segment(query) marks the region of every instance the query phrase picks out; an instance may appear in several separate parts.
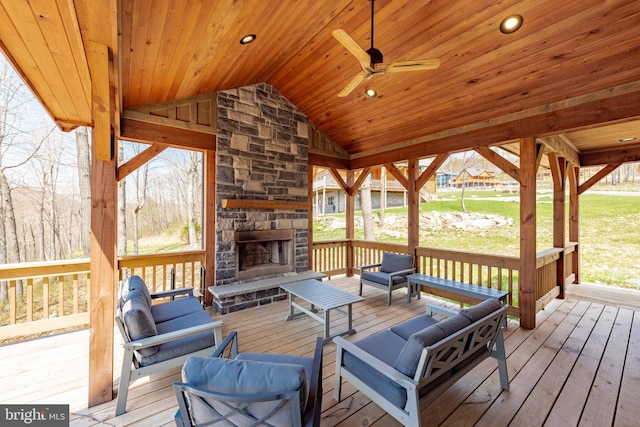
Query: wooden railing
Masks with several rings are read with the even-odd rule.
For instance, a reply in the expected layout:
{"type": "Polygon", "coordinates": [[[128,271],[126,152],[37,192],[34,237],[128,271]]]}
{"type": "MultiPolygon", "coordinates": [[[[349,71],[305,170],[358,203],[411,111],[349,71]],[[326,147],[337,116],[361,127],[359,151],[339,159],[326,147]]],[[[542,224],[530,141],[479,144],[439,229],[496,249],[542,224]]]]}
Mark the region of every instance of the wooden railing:
{"type": "Polygon", "coordinates": [[[347,256],[349,248],[349,240],[344,239],[342,240],[337,240],[314,242],[312,248],[313,253],[311,258],[313,260],[311,268],[314,271],[323,273],[330,277],[336,275],[348,273],[347,266],[347,256]]]}
{"type": "Polygon", "coordinates": [[[149,287],[151,292],[165,291],[171,288],[172,272],[173,271],[175,282],[175,288],[181,288],[192,287],[199,290],[201,286],[201,268],[204,264],[205,256],[205,250],[196,250],[194,251],[145,255],[129,255],[120,257],[118,262],[120,275],[119,279],[132,275],[140,275],[149,287]]]}
{"type": "MultiPolygon", "coordinates": [[[[0,282],[6,283],[8,289],[7,302],[0,304],[0,340],[88,324],[89,259],[77,260],[0,265],[0,282]],[[18,295],[18,289],[22,285],[22,295],[18,295]]],[[[507,291],[509,304],[513,307],[509,314],[518,315],[518,277],[519,261],[517,257],[504,256],[422,247],[418,247],[415,254],[418,271],[427,274],[507,291]]],[[[200,288],[205,251],[199,250],[186,252],[131,256],[123,256],[118,260],[119,278],[134,274],[142,276],[152,292],[170,289],[173,270],[175,288],[189,287],[200,288]]],[[[358,274],[358,266],[380,262],[383,252],[408,253],[407,247],[403,245],[357,240],[344,240],[313,242],[312,269],[330,276],[341,274],[358,274]],[[348,265],[350,250],[352,254],[352,266],[348,265]]],[[[542,308],[548,299],[555,297],[558,289],[556,264],[561,257],[562,249],[554,248],[538,253],[535,290],[538,310],[542,308]]],[[[575,277],[573,268],[578,244],[569,241],[564,249],[565,283],[571,283],[575,277]]]]}
{"type": "MultiPolygon", "coordinates": [[[[11,339],[17,337],[84,325],[89,323],[88,305],[90,260],[86,259],[0,265],[0,282],[6,282],[8,289],[8,297],[6,303],[0,303],[0,340],[11,339]],[[22,296],[17,290],[22,285],[22,296]]],[[[200,290],[205,251],[201,250],[187,252],[129,256],[120,257],[118,263],[120,279],[134,274],[142,276],[152,292],[170,289],[174,273],[175,288],[193,287],[200,290]]]]}
{"type": "Polygon", "coordinates": [[[472,253],[454,250],[420,247],[416,248],[417,268],[419,272],[429,275],[467,283],[508,292],[507,302],[511,306],[510,315],[517,315],[517,297],[518,293],[517,282],[520,261],[518,257],[477,253],[472,253]]]}
{"type": "Polygon", "coordinates": [[[0,331],[0,340],[8,339],[20,336],[34,334],[81,325],[88,323],[89,258],[74,260],[28,263],[0,265],[0,282],[6,282],[8,289],[8,300],[0,306],[2,320],[0,331]],[[22,296],[17,290],[22,286],[22,296]]]}

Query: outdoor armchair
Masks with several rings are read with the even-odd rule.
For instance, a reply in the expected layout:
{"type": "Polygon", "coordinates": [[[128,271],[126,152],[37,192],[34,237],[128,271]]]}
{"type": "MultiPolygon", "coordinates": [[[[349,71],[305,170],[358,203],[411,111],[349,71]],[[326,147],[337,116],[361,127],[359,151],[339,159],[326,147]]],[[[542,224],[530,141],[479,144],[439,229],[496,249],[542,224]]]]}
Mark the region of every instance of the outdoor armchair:
{"type": "MultiPolygon", "coordinates": [[[[408,286],[406,276],[415,272],[413,255],[398,254],[389,252],[383,252],[382,261],[379,263],[360,266],[360,274],[359,295],[362,296],[363,283],[383,290],[387,292],[388,305],[391,305],[391,299],[392,291],[396,289],[408,286]]],[[[410,301],[411,295],[411,289],[408,289],[408,301],[410,301]]]]}
{"type": "Polygon", "coordinates": [[[214,321],[193,293],[191,288],[174,290],[151,294],[140,276],[132,276],[122,282],[120,286],[116,316],[115,320],[122,337],[124,350],[115,415],[120,415],[125,412],[129,384],[133,380],[172,368],[182,366],[189,357],[210,355],[222,341],[222,321],[214,321]],[[151,304],[154,299],[170,300],[159,304],[151,304]]]}
{"type": "Polygon", "coordinates": [[[179,407],[175,420],[177,427],[212,425],[302,427],[319,426],[322,394],[321,381],[323,341],[321,337],[317,338],[313,357],[260,353],[237,353],[237,333],[232,331],[211,357],[192,357],[185,364],[182,371],[182,382],[173,384],[179,407]]]}

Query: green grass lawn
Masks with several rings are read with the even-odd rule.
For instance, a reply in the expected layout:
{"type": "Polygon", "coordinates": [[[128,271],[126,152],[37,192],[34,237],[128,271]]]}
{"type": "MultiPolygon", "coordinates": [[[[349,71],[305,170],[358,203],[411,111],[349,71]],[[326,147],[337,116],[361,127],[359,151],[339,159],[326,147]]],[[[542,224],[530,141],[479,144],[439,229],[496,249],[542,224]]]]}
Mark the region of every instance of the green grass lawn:
{"type": "MultiPolygon", "coordinates": [[[[640,266],[638,262],[640,251],[640,197],[608,194],[586,194],[580,196],[580,232],[581,282],[601,283],[632,288],[640,288],[640,266]]],[[[506,255],[519,255],[519,204],[517,195],[496,193],[492,191],[478,192],[465,191],[465,205],[468,213],[485,213],[513,219],[510,224],[479,231],[452,229],[420,229],[420,245],[422,246],[506,255]]],[[[537,214],[537,250],[541,251],[552,247],[553,232],[552,225],[553,214],[552,193],[538,193],[537,214]]],[[[460,192],[442,193],[438,201],[421,204],[421,214],[432,212],[444,212],[455,213],[462,212],[460,192]]],[[[341,239],[345,236],[344,228],[328,229],[323,221],[315,220],[314,225],[314,241],[341,239]]],[[[406,244],[406,233],[389,232],[388,227],[376,225],[376,241],[406,244]]],[[[407,214],[406,208],[394,208],[385,210],[385,217],[407,214]]],[[[355,238],[363,238],[363,229],[356,225],[355,238]]],[[[344,220],[344,214],[331,216],[344,220]]],[[[380,211],[374,209],[374,215],[379,217],[380,211]]]]}

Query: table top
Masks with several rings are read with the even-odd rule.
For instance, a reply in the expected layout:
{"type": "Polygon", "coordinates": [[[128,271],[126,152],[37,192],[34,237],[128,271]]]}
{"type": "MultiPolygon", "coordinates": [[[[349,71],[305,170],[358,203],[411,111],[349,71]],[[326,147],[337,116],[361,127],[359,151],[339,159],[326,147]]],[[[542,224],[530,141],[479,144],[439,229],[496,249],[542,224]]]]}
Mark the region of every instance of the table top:
{"type": "Polygon", "coordinates": [[[317,280],[306,280],[302,281],[283,285],[279,287],[288,292],[305,300],[321,309],[326,310],[332,309],[364,300],[364,298],[331,286],[317,280]]]}

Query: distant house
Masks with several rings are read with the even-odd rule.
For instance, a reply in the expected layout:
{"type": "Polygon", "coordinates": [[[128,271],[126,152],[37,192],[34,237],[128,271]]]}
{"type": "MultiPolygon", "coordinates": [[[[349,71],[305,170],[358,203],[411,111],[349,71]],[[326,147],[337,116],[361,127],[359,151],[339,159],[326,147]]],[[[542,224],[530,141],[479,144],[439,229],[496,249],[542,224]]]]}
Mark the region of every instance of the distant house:
{"type": "Polygon", "coordinates": [[[458,174],[454,180],[449,183],[453,186],[460,188],[464,187],[467,188],[488,187],[492,187],[500,183],[496,178],[495,172],[484,169],[485,170],[474,168],[465,168],[458,174]]]}
{"type": "MultiPolygon", "coordinates": [[[[407,190],[389,173],[379,167],[371,169],[371,200],[373,209],[380,209],[383,203],[386,208],[393,207],[403,207],[407,205],[407,190]]],[[[346,209],[346,196],[332,175],[326,170],[322,170],[315,177],[313,182],[314,200],[314,212],[319,214],[332,213],[343,213],[346,209]]],[[[425,184],[420,192],[422,201],[431,201],[436,193],[437,176],[432,176],[425,184]]],[[[355,198],[355,210],[361,210],[359,192],[355,198]]],[[[398,166],[399,170],[406,175],[406,166],[398,166]]]]}

